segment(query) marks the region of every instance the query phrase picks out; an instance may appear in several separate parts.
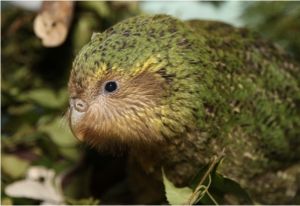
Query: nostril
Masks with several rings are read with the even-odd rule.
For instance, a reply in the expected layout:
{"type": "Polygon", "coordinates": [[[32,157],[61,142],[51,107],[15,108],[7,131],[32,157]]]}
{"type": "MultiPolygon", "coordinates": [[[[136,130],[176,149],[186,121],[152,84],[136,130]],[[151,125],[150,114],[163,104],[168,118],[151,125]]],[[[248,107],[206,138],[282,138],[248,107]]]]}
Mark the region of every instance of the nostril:
{"type": "Polygon", "coordinates": [[[72,100],[71,101],[71,106],[73,106],[76,111],[80,112],[84,112],[86,111],[88,107],[87,103],[80,99],[74,99],[72,100]]]}
{"type": "Polygon", "coordinates": [[[83,104],[79,102],[79,104],[78,102],[76,106],[80,108],[84,107],[84,104],[83,104]]]}

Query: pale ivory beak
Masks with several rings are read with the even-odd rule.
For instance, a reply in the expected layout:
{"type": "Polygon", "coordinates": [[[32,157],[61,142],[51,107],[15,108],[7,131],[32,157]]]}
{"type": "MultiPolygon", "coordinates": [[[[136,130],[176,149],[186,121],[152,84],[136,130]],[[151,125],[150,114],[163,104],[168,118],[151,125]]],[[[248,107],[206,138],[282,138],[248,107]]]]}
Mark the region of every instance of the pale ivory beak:
{"type": "Polygon", "coordinates": [[[79,141],[83,141],[84,138],[82,134],[79,133],[81,132],[76,131],[76,126],[77,124],[75,123],[78,123],[78,119],[77,122],[75,117],[74,119],[75,114],[74,116],[74,112],[72,108],[70,108],[70,110],[69,125],[72,133],[79,141]]]}
{"type": "Polygon", "coordinates": [[[78,140],[83,141],[84,137],[82,132],[77,130],[78,125],[84,116],[88,108],[88,107],[87,103],[86,103],[80,99],[71,99],[70,102],[70,106],[69,113],[70,111],[69,120],[69,125],[71,130],[73,134],[78,140]]]}

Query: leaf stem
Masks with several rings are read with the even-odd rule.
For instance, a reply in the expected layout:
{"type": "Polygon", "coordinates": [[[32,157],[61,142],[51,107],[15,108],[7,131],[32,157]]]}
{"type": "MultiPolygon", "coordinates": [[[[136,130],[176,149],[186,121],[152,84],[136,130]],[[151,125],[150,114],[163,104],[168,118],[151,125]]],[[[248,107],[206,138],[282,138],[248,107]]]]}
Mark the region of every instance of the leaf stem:
{"type": "MultiPolygon", "coordinates": [[[[204,181],[208,178],[206,177],[210,177],[210,173],[218,162],[223,158],[224,154],[224,150],[222,150],[221,154],[217,156],[215,156],[213,160],[208,169],[198,184],[196,188],[188,200],[187,204],[190,205],[191,205],[196,201],[193,201],[199,198],[195,197],[198,193],[198,192],[203,186],[204,181]]],[[[205,185],[206,191],[214,203],[217,203],[213,197],[209,194],[208,189],[208,188],[210,185],[210,184],[206,187],[205,185]]],[[[215,204],[217,205],[219,204],[215,204]]]]}

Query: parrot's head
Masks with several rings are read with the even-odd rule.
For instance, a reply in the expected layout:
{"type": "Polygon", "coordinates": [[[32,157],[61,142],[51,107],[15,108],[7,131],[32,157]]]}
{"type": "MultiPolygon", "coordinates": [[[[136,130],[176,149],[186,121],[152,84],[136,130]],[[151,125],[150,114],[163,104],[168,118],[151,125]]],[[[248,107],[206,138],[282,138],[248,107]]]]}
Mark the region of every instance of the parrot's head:
{"type": "Polygon", "coordinates": [[[181,134],[193,123],[193,112],[196,105],[190,100],[193,96],[193,78],[188,71],[188,65],[184,59],[185,51],[189,51],[192,47],[182,23],[168,16],[141,16],[129,19],[116,25],[102,33],[94,34],[90,42],[83,47],[74,61],[69,82],[70,104],[68,115],[70,127],[74,135],[80,140],[85,141],[93,146],[100,146],[115,143],[147,143],[164,141],[168,137],[181,134]]]}

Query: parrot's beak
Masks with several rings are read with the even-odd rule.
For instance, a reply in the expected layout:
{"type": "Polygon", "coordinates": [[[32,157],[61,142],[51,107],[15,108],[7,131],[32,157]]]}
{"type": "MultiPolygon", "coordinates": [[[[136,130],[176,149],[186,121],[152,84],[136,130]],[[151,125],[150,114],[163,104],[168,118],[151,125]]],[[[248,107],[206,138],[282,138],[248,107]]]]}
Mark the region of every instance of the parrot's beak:
{"type": "Polygon", "coordinates": [[[72,118],[73,110],[74,109],[70,109],[69,124],[69,126],[73,135],[80,141],[83,141],[84,138],[82,134],[81,136],[80,134],[76,129],[76,124],[74,122],[74,118],[72,118]]]}
{"type": "Polygon", "coordinates": [[[78,140],[82,141],[84,140],[84,136],[82,131],[78,130],[78,128],[80,123],[82,119],[85,115],[88,108],[88,104],[83,101],[79,99],[72,99],[70,100],[69,117],[69,125],[71,130],[73,134],[78,140]]]}

